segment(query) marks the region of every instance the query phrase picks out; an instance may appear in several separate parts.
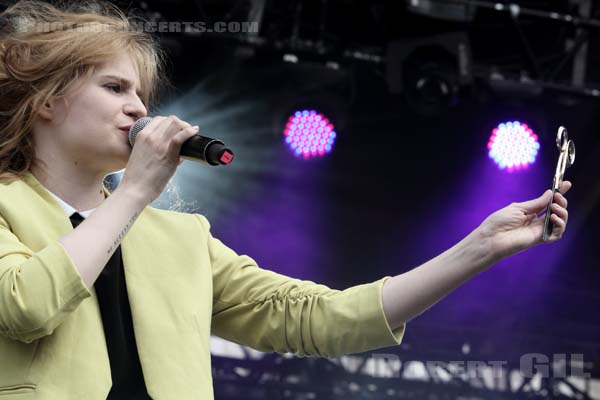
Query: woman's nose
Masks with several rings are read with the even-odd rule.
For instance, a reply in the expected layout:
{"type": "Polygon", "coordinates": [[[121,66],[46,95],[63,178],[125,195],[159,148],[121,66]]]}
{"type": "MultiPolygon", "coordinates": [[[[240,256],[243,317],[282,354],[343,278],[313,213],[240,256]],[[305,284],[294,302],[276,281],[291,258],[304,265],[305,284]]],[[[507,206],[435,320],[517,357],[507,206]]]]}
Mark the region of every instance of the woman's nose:
{"type": "Polygon", "coordinates": [[[147,115],[147,110],[145,106],[139,97],[135,96],[136,98],[130,101],[124,105],[124,113],[131,116],[136,120],[143,117],[147,115]]]}

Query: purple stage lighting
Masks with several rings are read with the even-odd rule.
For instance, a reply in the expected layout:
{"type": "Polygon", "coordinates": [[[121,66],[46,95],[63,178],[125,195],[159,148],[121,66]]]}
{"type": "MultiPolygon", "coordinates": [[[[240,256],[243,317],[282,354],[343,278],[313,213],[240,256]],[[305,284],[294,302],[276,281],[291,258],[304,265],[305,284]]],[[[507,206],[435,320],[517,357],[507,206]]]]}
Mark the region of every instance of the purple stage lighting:
{"type": "Polygon", "coordinates": [[[493,159],[499,168],[511,172],[525,168],[534,163],[540,146],[537,135],[525,124],[517,121],[501,123],[493,129],[488,143],[489,157],[493,159]]]}
{"type": "Polygon", "coordinates": [[[288,120],[284,131],[285,141],[297,157],[302,157],[306,159],[311,157],[322,156],[327,153],[331,152],[336,136],[333,125],[326,117],[314,110],[301,110],[294,113],[288,120]]]}

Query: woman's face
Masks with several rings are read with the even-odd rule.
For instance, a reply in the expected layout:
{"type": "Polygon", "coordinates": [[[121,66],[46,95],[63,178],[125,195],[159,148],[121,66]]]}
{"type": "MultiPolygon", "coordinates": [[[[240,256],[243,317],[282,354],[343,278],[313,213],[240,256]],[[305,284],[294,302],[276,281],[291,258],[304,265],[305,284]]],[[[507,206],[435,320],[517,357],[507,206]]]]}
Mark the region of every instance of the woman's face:
{"type": "Polygon", "coordinates": [[[125,168],[131,151],[126,127],[132,125],[138,119],[147,115],[147,110],[141,100],[139,78],[135,65],[127,55],[123,54],[100,66],[89,79],[78,85],[66,96],[67,100],[53,101],[51,109],[39,113],[43,123],[34,129],[34,139],[37,157],[50,164],[60,159],[81,168],[88,168],[93,171],[105,174],[125,168]]]}

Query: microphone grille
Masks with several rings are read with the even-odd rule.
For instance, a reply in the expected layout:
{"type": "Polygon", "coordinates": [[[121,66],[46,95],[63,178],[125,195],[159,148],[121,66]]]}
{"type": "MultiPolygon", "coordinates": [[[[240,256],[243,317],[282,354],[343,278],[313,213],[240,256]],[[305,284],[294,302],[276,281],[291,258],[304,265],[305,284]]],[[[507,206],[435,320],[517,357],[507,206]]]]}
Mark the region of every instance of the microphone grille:
{"type": "Polygon", "coordinates": [[[148,125],[152,120],[152,117],[143,117],[139,119],[138,119],[130,129],[129,134],[128,136],[130,145],[133,147],[137,136],[139,132],[143,130],[147,124],[148,125]]]}

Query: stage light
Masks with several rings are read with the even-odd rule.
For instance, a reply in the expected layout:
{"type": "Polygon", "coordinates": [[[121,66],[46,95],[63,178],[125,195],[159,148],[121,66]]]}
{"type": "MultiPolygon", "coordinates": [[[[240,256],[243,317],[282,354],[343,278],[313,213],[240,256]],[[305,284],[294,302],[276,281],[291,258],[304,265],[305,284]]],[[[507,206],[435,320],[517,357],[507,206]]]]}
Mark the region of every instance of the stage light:
{"type": "Polygon", "coordinates": [[[461,92],[473,83],[472,60],[468,36],[463,32],[455,32],[416,38],[405,38],[392,41],[387,45],[386,58],[386,74],[388,86],[390,93],[402,93],[408,106],[419,115],[428,117],[441,115],[447,111],[449,107],[459,103],[461,92]]]}
{"type": "Polygon", "coordinates": [[[474,7],[466,2],[455,4],[451,2],[424,0],[406,0],[407,8],[410,12],[432,18],[449,21],[464,22],[471,22],[474,18],[477,7],[474,7]]]}
{"type": "Polygon", "coordinates": [[[307,159],[313,157],[322,156],[331,152],[336,136],[334,129],[334,125],[322,114],[314,110],[305,110],[295,111],[288,119],[284,131],[285,142],[292,151],[295,156],[307,159]]]}
{"type": "Polygon", "coordinates": [[[525,124],[518,121],[501,123],[493,129],[487,145],[489,157],[493,159],[500,169],[510,172],[523,169],[534,163],[540,146],[537,135],[525,124]]]}

